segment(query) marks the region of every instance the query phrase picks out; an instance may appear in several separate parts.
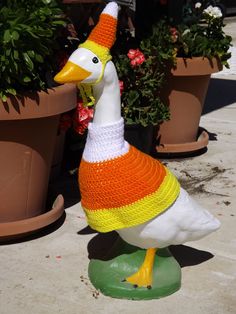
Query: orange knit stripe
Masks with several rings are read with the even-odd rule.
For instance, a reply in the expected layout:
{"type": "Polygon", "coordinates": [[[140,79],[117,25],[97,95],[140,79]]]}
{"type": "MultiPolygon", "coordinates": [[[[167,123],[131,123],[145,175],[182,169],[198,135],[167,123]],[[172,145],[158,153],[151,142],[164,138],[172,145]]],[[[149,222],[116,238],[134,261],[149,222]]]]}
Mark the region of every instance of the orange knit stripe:
{"type": "Polygon", "coordinates": [[[107,161],[95,163],[90,163],[82,160],[80,165],[79,174],[80,189],[82,197],[82,206],[90,210],[97,210],[103,208],[114,208],[119,207],[133,203],[154,192],[158,189],[166,175],[165,167],[158,161],[143,153],[131,146],[128,153],[120,157],[107,161]]]}
{"type": "Polygon", "coordinates": [[[88,38],[89,40],[93,41],[102,46],[106,47],[110,49],[113,45],[115,40],[116,35],[117,19],[116,19],[110,15],[106,14],[101,14],[98,24],[93,29],[88,38]]]}

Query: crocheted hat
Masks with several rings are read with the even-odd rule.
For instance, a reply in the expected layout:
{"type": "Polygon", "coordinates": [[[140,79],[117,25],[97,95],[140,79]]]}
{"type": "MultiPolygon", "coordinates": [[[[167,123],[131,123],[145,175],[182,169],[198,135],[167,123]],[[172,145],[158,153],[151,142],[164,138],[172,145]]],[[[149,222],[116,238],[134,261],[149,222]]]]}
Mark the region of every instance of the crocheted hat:
{"type": "Polygon", "coordinates": [[[110,50],[114,43],[116,38],[117,21],[118,11],[118,6],[116,2],[111,2],[106,5],[99,18],[98,24],[94,28],[90,34],[87,40],[79,46],[90,50],[97,55],[103,64],[103,67],[105,67],[105,64],[111,59],[110,50]]]}

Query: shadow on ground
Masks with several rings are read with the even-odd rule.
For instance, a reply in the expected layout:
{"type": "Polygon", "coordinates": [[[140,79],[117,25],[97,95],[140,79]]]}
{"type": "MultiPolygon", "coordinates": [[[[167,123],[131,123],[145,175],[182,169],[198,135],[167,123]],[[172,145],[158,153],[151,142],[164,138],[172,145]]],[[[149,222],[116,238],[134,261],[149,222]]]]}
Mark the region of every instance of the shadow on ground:
{"type": "MultiPolygon", "coordinates": [[[[181,267],[192,266],[200,264],[214,257],[214,255],[209,252],[200,250],[184,245],[176,245],[174,246],[170,246],[170,251],[181,267]]],[[[88,243],[88,255],[89,259],[97,259],[104,260],[113,246],[117,240],[118,236],[116,232],[110,232],[108,233],[95,235],[88,243]]],[[[87,227],[77,233],[80,235],[94,233],[95,231],[88,227],[87,227]]]]}
{"type": "Polygon", "coordinates": [[[226,106],[236,102],[236,94],[235,92],[236,84],[235,80],[220,79],[216,78],[211,78],[210,82],[203,110],[203,115],[219,109],[226,106]]]}
{"type": "Polygon", "coordinates": [[[47,203],[47,207],[50,208],[56,198],[59,194],[62,194],[64,198],[64,205],[65,209],[70,207],[76,204],[80,201],[81,197],[80,196],[80,192],[78,186],[78,182],[77,173],[73,174],[75,175],[70,175],[69,172],[64,172],[55,180],[49,183],[48,194],[47,203]]]}

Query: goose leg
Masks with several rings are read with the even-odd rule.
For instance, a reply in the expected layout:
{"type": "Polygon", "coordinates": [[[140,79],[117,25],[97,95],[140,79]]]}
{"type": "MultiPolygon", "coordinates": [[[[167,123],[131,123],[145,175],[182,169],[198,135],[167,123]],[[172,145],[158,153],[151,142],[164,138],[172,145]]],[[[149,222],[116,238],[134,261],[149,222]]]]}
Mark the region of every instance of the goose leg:
{"type": "Polygon", "coordinates": [[[149,248],[146,253],[145,258],[143,263],[137,272],[130,276],[124,280],[132,284],[136,287],[147,287],[149,290],[152,286],[153,268],[155,257],[155,256],[157,249],[155,248],[149,248]]]}

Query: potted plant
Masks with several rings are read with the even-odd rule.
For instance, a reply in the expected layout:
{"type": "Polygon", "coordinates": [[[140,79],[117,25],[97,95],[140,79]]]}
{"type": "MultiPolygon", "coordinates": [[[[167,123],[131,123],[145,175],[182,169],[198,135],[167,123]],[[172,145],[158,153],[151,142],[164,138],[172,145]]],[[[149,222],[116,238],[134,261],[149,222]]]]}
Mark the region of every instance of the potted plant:
{"type": "Polygon", "coordinates": [[[201,150],[207,146],[208,142],[208,134],[199,128],[200,119],[210,79],[211,73],[217,72],[221,70],[223,66],[228,66],[227,60],[230,58],[229,47],[230,47],[231,37],[226,35],[223,30],[224,25],[221,12],[218,7],[208,6],[206,1],[198,2],[187,1],[187,3],[183,10],[182,24],[170,28],[172,39],[172,43],[176,56],[176,65],[172,69],[168,79],[168,83],[162,91],[162,99],[168,106],[170,110],[170,120],[163,122],[160,126],[158,133],[158,139],[157,152],[162,153],[182,153],[193,152],[201,150]]]}
{"type": "Polygon", "coordinates": [[[60,6],[60,2],[55,0],[41,0],[37,1],[27,0],[11,1],[5,0],[1,2],[0,15],[0,42],[1,46],[0,57],[0,74],[1,78],[0,91],[0,147],[1,151],[0,164],[1,179],[0,186],[1,205],[0,210],[0,239],[34,231],[50,224],[59,218],[63,213],[63,197],[59,196],[50,210],[46,210],[45,205],[50,171],[60,114],[70,110],[76,106],[76,89],[74,85],[56,87],[52,82],[53,72],[58,70],[61,48],[60,44],[66,21],[60,6]]]}
{"type": "MultiPolygon", "coordinates": [[[[169,109],[161,98],[161,91],[166,83],[167,75],[175,62],[175,58],[172,45],[172,40],[169,32],[169,28],[162,20],[158,27],[158,33],[154,29],[155,42],[160,41],[158,45],[154,46],[149,39],[142,40],[137,49],[137,43],[131,43],[122,48],[115,46],[113,54],[113,58],[118,74],[120,82],[122,109],[122,114],[125,120],[125,137],[129,142],[146,153],[151,153],[152,147],[154,128],[161,123],[169,119],[169,109]],[[136,49],[128,49],[133,46],[136,49]],[[161,42],[161,51],[159,48],[161,42]]],[[[118,40],[118,45],[124,41],[124,33],[118,40]]]]}
{"type": "MultiPolygon", "coordinates": [[[[120,54],[119,50],[115,60],[119,76],[123,83],[122,103],[124,116],[128,124],[151,124],[158,125],[157,150],[160,153],[195,151],[207,145],[208,136],[205,131],[198,138],[199,123],[203,105],[208,86],[211,73],[219,71],[223,65],[227,66],[227,61],[230,57],[229,49],[231,38],[224,34],[220,9],[211,6],[207,7],[199,2],[195,4],[188,0],[186,5],[183,9],[182,24],[174,25],[166,18],[160,19],[152,28],[152,32],[141,41],[139,47],[144,55],[145,61],[141,64],[131,64],[128,54],[120,54]]],[[[137,48],[137,44],[133,46],[137,48]]]]}

